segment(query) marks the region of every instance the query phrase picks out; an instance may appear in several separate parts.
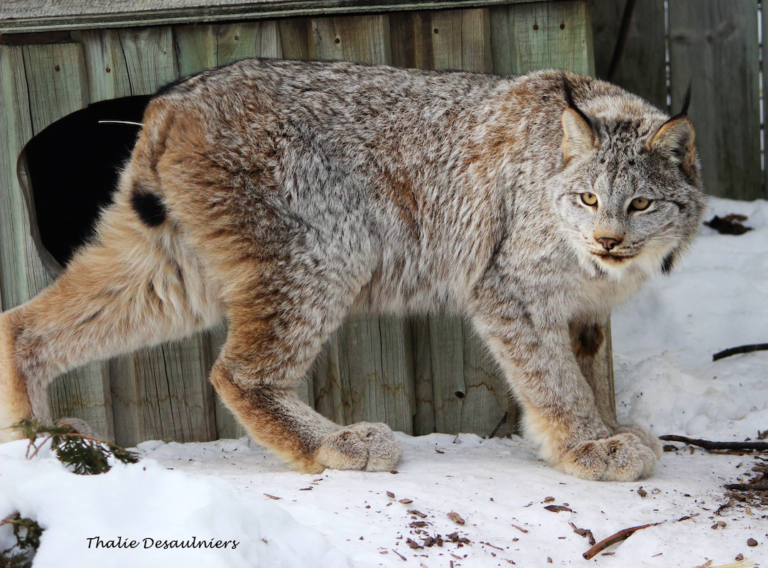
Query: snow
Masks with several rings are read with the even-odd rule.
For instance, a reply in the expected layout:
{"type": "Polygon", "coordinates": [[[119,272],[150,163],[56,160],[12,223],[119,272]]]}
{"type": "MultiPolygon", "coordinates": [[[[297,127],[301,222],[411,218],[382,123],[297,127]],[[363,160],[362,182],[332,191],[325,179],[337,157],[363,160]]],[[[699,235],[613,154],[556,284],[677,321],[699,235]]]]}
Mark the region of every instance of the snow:
{"type": "MultiPolygon", "coordinates": [[[[44,450],[32,461],[24,459],[24,442],[0,445],[0,519],[15,509],[38,520],[46,528],[34,568],[78,566],[130,567],[139,566],[388,567],[509,567],[580,566],[588,564],[581,556],[591,545],[570,525],[591,530],[598,541],[631,526],[668,521],[640,531],[588,563],[608,567],[686,567],[730,565],[742,553],[747,567],[765,560],[768,537],[767,510],[736,505],[715,513],[727,500],[722,484],[748,480],[755,456],[717,455],[687,448],[665,453],[652,479],[628,483],[599,483],[580,480],[555,471],[538,458],[535,446],[520,437],[484,440],[472,434],[414,437],[398,434],[405,451],[395,473],[328,471],[316,476],[289,471],[278,459],[244,439],[197,444],[146,442],[138,448],[144,457],[138,465],[118,465],[101,476],[73,476],[44,450]],[[107,539],[206,540],[238,541],[236,549],[88,549],[88,537],[107,539]],[[445,544],[413,550],[406,542],[409,538],[421,546],[427,536],[441,535],[445,544]],[[448,517],[453,511],[467,521],[462,527],[448,517]],[[571,511],[551,512],[547,505],[567,506],[571,511]],[[449,542],[448,534],[454,533],[470,542],[449,542]],[[756,548],[746,546],[750,537],[759,542],[756,548]]],[[[675,433],[717,439],[744,439],[768,428],[768,352],[734,356],[712,363],[712,354],[727,347],[768,341],[768,323],[764,315],[768,291],[768,203],[711,199],[711,214],[745,213],[755,230],[741,236],[723,236],[705,227],[692,250],[671,276],[657,279],[613,316],[613,334],[619,414],[622,421],[641,423],[658,434],[675,433]]],[[[9,529],[1,527],[0,547],[9,546],[9,529]]]]}
{"type": "MultiPolygon", "coordinates": [[[[321,533],[298,523],[282,508],[271,502],[246,498],[230,484],[214,478],[169,470],[153,460],[144,460],[137,465],[116,464],[107,474],[92,476],[73,475],[48,450],[32,461],[24,459],[27,444],[23,440],[0,446],[0,517],[16,511],[37,521],[45,529],[33,568],[80,568],[85,565],[102,567],[169,566],[211,568],[250,568],[255,566],[305,568],[350,566],[345,555],[331,545],[321,533]],[[103,542],[138,542],[135,548],[100,548],[94,538],[99,536],[103,542]],[[174,541],[204,542],[220,548],[172,548],[174,541]]],[[[15,542],[5,526],[0,536],[0,550],[10,547],[15,542]]]]}
{"type": "Polygon", "coordinates": [[[768,430],[768,352],[732,356],[713,363],[711,355],[729,347],[768,342],[768,225],[768,205],[765,201],[743,202],[711,198],[707,218],[737,213],[749,217],[745,224],[755,230],[739,236],[722,235],[704,226],[692,250],[684,257],[680,267],[669,276],[653,280],[613,317],[613,342],[615,357],[617,399],[620,415],[625,421],[638,423],[658,433],[672,433],[723,440],[753,438],[759,430],[768,430]]]}

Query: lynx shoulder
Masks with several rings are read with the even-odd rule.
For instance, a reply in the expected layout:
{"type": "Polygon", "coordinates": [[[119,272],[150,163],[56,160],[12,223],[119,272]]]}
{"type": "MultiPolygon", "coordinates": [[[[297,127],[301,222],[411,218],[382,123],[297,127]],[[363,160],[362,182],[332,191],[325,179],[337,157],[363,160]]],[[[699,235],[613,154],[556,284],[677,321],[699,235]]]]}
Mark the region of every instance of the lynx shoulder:
{"type": "Polygon", "coordinates": [[[69,368],[191,334],[228,319],[228,337],[210,377],[219,395],[254,438],[305,472],[330,468],[390,470],[399,458],[399,448],[387,425],[364,423],[343,427],[333,424],[299,401],[294,391],[324,342],[351,310],[421,312],[446,308],[468,316],[496,358],[525,410],[525,425],[553,466],[583,478],[626,481],[651,474],[660,451],[657,439],[639,427],[617,425],[601,381],[604,327],[612,306],[630,297],[647,278],[669,270],[697,233],[704,205],[692,124],[684,112],[672,118],[637,97],[607,83],[555,70],[508,78],[457,72],[428,72],[351,64],[251,60],[196,75],[166,88],[153,99],[113,204],[103,212],[95,238],[80,250],[57,281],[27,303],[0,316],[0,427],[28,415],[49,419],[46,389],[54,378],[69,368]]]}

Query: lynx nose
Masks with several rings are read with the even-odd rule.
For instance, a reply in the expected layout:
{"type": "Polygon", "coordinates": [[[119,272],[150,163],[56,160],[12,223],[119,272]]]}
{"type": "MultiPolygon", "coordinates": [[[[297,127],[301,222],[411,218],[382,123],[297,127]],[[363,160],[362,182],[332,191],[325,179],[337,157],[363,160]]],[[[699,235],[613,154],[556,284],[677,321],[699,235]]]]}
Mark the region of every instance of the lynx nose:
{"type": "Polygon", "coordinates": [[[597,237],[596,240],[602,245],[605,250],[610,251],[616,246],[620,244],[623,239],[619,239],[611,237],[597,237]]]}

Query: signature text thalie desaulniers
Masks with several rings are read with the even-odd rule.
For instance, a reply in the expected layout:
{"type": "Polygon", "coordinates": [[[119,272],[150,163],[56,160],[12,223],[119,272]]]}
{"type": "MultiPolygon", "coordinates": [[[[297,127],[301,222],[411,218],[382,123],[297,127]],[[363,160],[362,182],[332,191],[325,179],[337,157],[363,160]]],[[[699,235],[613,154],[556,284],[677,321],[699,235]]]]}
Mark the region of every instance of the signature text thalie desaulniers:
{"type": "Polygon", "coordinates": [[[103,549],[135,549],[139,548],[148,549],[152,548],[161,549],[199,549],[203,548],[208,549],[223,549],[230,548],[234,551],[240,543],[234,540],[199,539],[194,536],[188,539],[157,539],[149,537],[137,539],[128,539],[120,536],[116,538],[104,539],[98,536],[86,538],[88,544],[88,548],[103,549]]]}

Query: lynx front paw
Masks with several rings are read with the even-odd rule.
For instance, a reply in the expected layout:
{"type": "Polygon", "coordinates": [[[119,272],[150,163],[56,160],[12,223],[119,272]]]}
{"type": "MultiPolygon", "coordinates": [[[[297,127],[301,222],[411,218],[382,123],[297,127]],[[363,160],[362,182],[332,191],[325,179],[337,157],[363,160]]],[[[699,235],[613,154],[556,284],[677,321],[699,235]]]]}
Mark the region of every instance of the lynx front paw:
{"type": "Polygon", "coordinates": [[[615,481],[631,481],[648,476],[653,472],[657,459],[653,452],[635,435],[631,433],[620,433],[607,438],[582,442],[562,456],[557,465],[565,472],[578,477],[590,480],[615,481]]]}
{"type": "Polygon", "coordinates": [[[629,433],[633,434],[640,439],[641,443],[653,451],[657,458],[661,458],[663,451],[662,444],[658,438],[646,429],[636,425],[621,425],[615,429],[614,434],[629,433]]]}
{"type": "Polygon", "coordinates": [[[323,466],[334,469],[345,469],[375,471],[389,471],[393,469],[401,454],[400,448],[390,428],[384,424],[363,422],[342,428],[323,437],[315,460],[323,466]]]}

